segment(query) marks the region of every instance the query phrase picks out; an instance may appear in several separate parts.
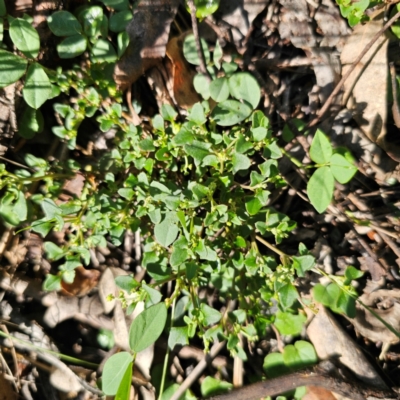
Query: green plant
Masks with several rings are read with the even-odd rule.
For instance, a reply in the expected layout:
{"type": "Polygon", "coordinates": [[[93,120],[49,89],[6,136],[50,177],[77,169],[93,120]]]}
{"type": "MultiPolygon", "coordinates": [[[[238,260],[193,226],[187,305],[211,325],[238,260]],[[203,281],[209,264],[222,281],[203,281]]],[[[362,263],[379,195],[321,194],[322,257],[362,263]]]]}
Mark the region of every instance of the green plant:
{"type": "MultiPolygon", "coordinates": [[[[151,122],[151,129],[144,130],[125,121],[121,95],[111,78],[114,62],[127,46],[127,36],[118,29],[132,17],[128,1],[102,0],[104,4],[115,9],[109,19],[101,6],[83,6],[74,15],[65,11],[54,12],[47,22],[55,36],[64,37],[57,49],[60,58],[74,58],[88,50],[92,62],[63,71],[61,67],[51,72],[34,61],[38,51],[36,39],[19,40],[12,32],[15,28],[24,37],[37,35],[27,19],[13,20],[2,11],[0,0],[0,16],[5,16],[10,23],[10,37],[24,57],[1,49],[0,79],[6,86],[25,76],[24,97],[29,106],[22,119],[21,132],[28,138],[41,131],[43,123],[39,108],[47,100],[62,93],[71,95],[68,103],[60,97],[52,103],[59,124],[51,129],[71,149],[75,149],[78,129],[85,118],[90,118],[102,132],[115,131],[114,147],[97,159],[92,159],[83,166],[71,159],[66,162],[50,161],[28,154],[24,157],[27,169],[13,169],[0,164],[1,189],[0,214],[6,224],[13,226],[23,225],[45,238],[44,249],[49,260],[59,261],[58,272],[46,275],[44,290],[59,290],[62,282],[73,283],[77,266],[90,264],[90,249],[107,246],[107,240],[119,247],[126,232],[140,229],[144,242],[144,255],[141,263],[152,280],[151,284],[136,281],[133,276],[120,277],[115,280],[121,290],[119,298],[131,313],[140,301],[146,308],[133,323],[129,335],[131,352],[118,353],[109,359],[104,367],[102,388],[107,395],[127,396],[136,353],[155,342],[164,329],[168,308],[174,308],[168,342],[170,350],[177,344],[186,344],[197,334],[203,341],[206,350],[214,340],[225,339],[230,353],[246,360],[246,354],[240,343],[240,335],[252,341],[264,335],[267,326],[273,323],[281,334],[299,335],[306,319],[294,280],[314,268],[315,259],[301,242],[296,255],[286,254],[276,247],[296,228],[297,223],[271,205],[270,195],[273,190],[288,186],[279,171],[278,161],[284,154],[272,129],[269,118],[257,109],[261,97],[259,84],[251,74],[239,71],[236,61],[222,62],[222,50],[218,42],[211,53],[206,42],[202,41],[212,83],[203,75],[197,74],[193,84],[203,99],[191,108],[186,117],[181,117],[172,106],[165,104],[151,122]],[[197,294],[210,285],[219,292],[219,301],[225,304],[237,303],[236,310],[220,313],[197,294]],[[80,173],[84,181],[81,192],[69,200],[59,201],[65,179],[74,179],[80,173]],[[51,231],[63,231],[67,226],[69,235],[60,247],[46,238],[51,231]],[[174,282],[174,290],[169,299],[163,299],[160,288],[168,282],[174,282]],[[117,52],[108,38],[107,29],[117,33],[117,52]],[[10,78],[8,69],[12,67],[19,71],[10,78]],[[267,311],[273,303],[278,310],[271,314],[267,311]],[[39,186],[35,193],[29,192],[35,183],[39,186]]],[[[323,212],[332,199],[335,179],[341,183],[348,182],[357,170],[346,152],[334,151],[327,137],[318,130],[310,148],[310,157],[317,165],[300,167],[306,170],[316,168],[308,183],[309,200],[319,212],[323,212]]],[[[184,42],[184,54],[189,63],[200,64],[193,36],[188,35],[184,42]]],[[[210,380],[210,387],[221,386],[210,380]]],[[[209,394],[210,388],[205,385],[204,392],[209,394]]]]}
{"type": "Polygon", "coordinates": [[[355,288],[351,285],[352,281],[358,279],[363,276],[363,273],[352,266],[346,268],[344,277],[329,275],[331,282],[327,285],[317,284],[313,289],[313,296],[315,300],[328,307],[333,311],[339,313],[345,313],[349,318],[354,318],[356,313],[355,304],[358,295],[355,288]]]}
{"type": "Polygon", "coordinates": [[[158,303],[141,312],[132,323],[129,332],[129,345],[132,353],[122,352],[112,355],[106,362],[104,366],[102,378],[102,389],[106,395],[115,396],[119,399],[129,399],[132,375],[132,371],[137,353],[145,349],[154,343],[162,333],[167,319],[167,310],[164,303],[158,303]]]}
{"type": "Polygon", "coordinates": [[[342,184],[348,183],[356,173],[357,169],[354,164],[354,160],[350,153],[346,149],[340,148],[334,151],[327,137],[318,129],[313,139],[310,149],[310,159],[316,163],[316,170],[309,179],[307,186],[307,191],[310,201],[319,213],[324,212],[332,200],[335,180],[342,184]]]}

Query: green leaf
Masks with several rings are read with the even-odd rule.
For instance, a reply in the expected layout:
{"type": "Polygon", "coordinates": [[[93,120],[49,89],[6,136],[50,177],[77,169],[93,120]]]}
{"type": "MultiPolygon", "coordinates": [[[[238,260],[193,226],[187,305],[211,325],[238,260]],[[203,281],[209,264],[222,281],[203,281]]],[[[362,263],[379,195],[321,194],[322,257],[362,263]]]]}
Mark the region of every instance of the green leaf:
{"type": "Polygon", "coordinates": [[[196,91],[198,93],[207,101],[210,97],[210,85],[208,80],[206,76],[201,74],[196,74],[193,80],[193,84],[196,91]]]}
{"type": "Polygon", "coordinates": [[[316,132],[310,147],[310,157],[315,163],[320,164],[324,164],[328,163],[331,159],[333,152],[333,150],[328,138],[319,128],[316,132]]]}
{"type": "Polygon", "coordinates": [[[204,110],[201,104],[199,103],[195,103],[190,111],[189,115],[188,116],[188,120],[198,125],[203,125],[207,120],[205,116],[204,110]]]}
{"type": "Polygon", "coordinates": [[[43,246],[48,258],[51,260],[57,260],[61,258],[65,255],[65,252],[60,247],[55,244],[51,242],[44,242],[43,246]]]}
{"type": "Polygon", "coordinates": [[[260,93],[260,88],[256,80],[250,73],[246,72],[240,72],[233,75],[229,78],[229,87],[231,95],[238,100],[243,100],[249,103],[254,110],[257,107],[260,101],[261,94],[260,93]]]}
{"type": "Polygon", "coordinates": [[[170,263],[172,267],[176,267],[180,265],[187,260],[188,256],[188,250],[185,248],[176,247],[174,246],[170,259],[170,263]]]}
{"type": "MultiPolygon", "coordinates": [[[[200,60],[198,56],[194,35],[190,34],[185,37],[183,45],[183,52],[184,56],[189,63],[196,65],[200,65],[200,60]]],[[[201,38],[201,45],[205,59],[207,65],[210,60],[210,55],[209,51],[208,46],[205,40],[201,38]]]]}
{"type": "Polygon", "coordinates": [[[240,170],[248,170],[250,167],[251,163],[250,159],[246,156],[242,154],[236,152],[233,154],[232,161],[232,167],[233,167],[232,171],[234,174],[240,170]]]}
{"type": "Polygon", "coordinates": [[[40,48],[40,41],[39,36],[36,30],[30,23],[23,19],[19,18],[15,18],[10,24],[9,32],[12,40],[15,46],[26,56],[30,58],[36,58],[39,52],[40,48]]]}
{"type": "Polygon", "coordinates": [[[201,303],[200,308],[204,318],[203,322],[205,327],[206,326],[213,325],[217,323],[221,320],[222,316],[220,312],[204,303],[201,303]]]}
{"type": "Polygon", "coordinates": [[[43,219],[35,221],[34,221],[31,226],[32,231],[36,232],[42,235],[43,238],[49,233],[53,226],[53,223],[48,221],[42,220],[43,219]]]}
{"type": "Polygon", "coordinates": [[[131,276],[118,276],[115,278],[115,282],[118,287],[128,292],[128,293],[134,290],[140,286],[140,284],[131,276]]]}
{"type": "Polygon", "coordinates": [[[223,56],[223,53],[219,40],[217,39],[214,50],[213,55],[213,61],[216,67],[219,69],[221,68],[221,64],[220,62],[223,56]]]}
{"type": "Polygon", "coordinates": [[[167,309],[165,303],[160,303],[146,309],[137,316],[132,323],[129,332],[129,343],[131,350],[137,353],[145,349],[154,343],[160,336],[165,326],[167,317],[167,309]]]}
{"type": "Polygon", "coordinates": [[[67,59],[74,58],[80,55],[86,50],[87,46],[87,41],[86,37],[85,37],[80,34],[75,34],[77,35],[70,36],[64,39],[61,43],[57,45],[57,50],[59,57],[63,59],[67,59]]]}
{"type": "Polygon", "coordinates": [[[236,100],[225,100],[217,105],[212,112],[212,118],[216,121],[217,125],[224,126],[230,126],[235,125],[247,118],[251,114],[252,108],[248,105],[240,102],[236,100]]]}
{"type": "Polygon", "coordinates": [[[53,219],[56,215],[60,215],[62,214],[62,210],[55,204],[53,200],[46,198],[42,202],[41,206],[44,212],[47,219],[53,219]]]}
{"type": "Polygon", "coordinates": [[[331,307],[332,305],[336,305],[338,299],[341,291],[340,287],[336,283],[332,283],[326,286],[320,284],[316,284],[313,288],[312,293],[313,291],[313,296],[316,301],[326,306],[331,307]]]}
{"type": "Polygon", "coordinates": [[[47,20],[49,27],[53,34],[57,36],[73,36],[81,33],[82,29],[81,25],[74,15],[67,11],[57,11],[48,16],[47,20]]]}
{"type": "Polygon", "coordinates": [[[130,364],[126,370],[121,381],[116,394],[114,398],[114,400],[130,400],[131,398],[130,393],[131,395],[132,375],[133,371],[132,370],[133,364],[130,364]]]}
{"type": "Polygon", "coordinates": [[[300,334],[305,323],[307,318],[302,314],[296,315],[286,312],[278,311],[275,320],[274,324],[282,335],[296,335],[300,334]]]}
{"type": "Polygon", "coordinates": [[[202,382],[201,385],[201,389],[202,397],[208,397],[227,392],[229,390],[233,388],[233,384],[223,381],[221,381],[210,376],[206,376],[202,382]]]}
{"type": "MultiPolygon", "coordinates": [[[[217,10],[219,6],[220,0],[194,0],[194,4],[196,9],[196,17],[200,19],[203,19],[212,14],[217,10]]],[[[188,12],[190,12],[189,8],[187,6],[188,12]]]]}
{"type": "Polygon", "coordinates": [[[208,246],[205,245],[205,243],[204,239],[201,239],[198,244],[195,248],[196,253],[199,255],[200,259],[205,260],[211,261],[215,261],[218,259],[217,254],[217,253],[208,246]]]}
{"type": "Polygon", "coordinates": [[[34,137],[36,133],[42,132],[44,126],[44,122],[43,115],[40,110],[36,110],[28,106],[27,106],[24,111],[20,120],[19,121],[18,134],[22,137],[26,139],[30,139],[34,137]]]}
{"type": "Polygon", "coordinates": [[[245,203],[245,206],[247,211],[249,215],[256,215],[263,206],[260,201],[259,199],[254,197],[255,198],[253,198],[245,203]]]}
{"type": "Polygon", "coordinates": [[[334,178],[331,171],[330,167],[325,166],[319,168],[314,172],[309,181],[307,185],[307,193],[311,203],[319,213],[323,213],[326,209],[332,200],[334,188],[334,178]]]}
{"type": "Polygon", "coordinates": [[[157,290],[143,283],[142,286],[143,289],[147,294],[146,304],[157,304],[161,301],[162,297],[162,294],[157,290]]]}
{"type": "Polygon", "coordinates": [[[163,104],[161,107],[161,116],[166,120],[173,122],[178,115],[178,114],[174,107],[169,104],[163,104]]]}
{"type": "Polygon", "coordinates": [[[284,348],[283,356],[283,360],[286,366],[292,369],[300,369],[314,364],[318,362],[318,358],[315,351],[314,347],[308,342],[302,340],[298,340],[294,345],[289,345],[284,348]]]}
{"type": "Polygon", "coordinates": [[[305,272],[310,270],[315,264],[315,259],[313,256],[309,255],[306,255],[302,256],[294,256],[292,257],[293,261],[293,266],[296,270],[297,274],[300,278],[305,276],[305,272]]]}
{"type": "Polygon", "coordinates": [[[268,131],[266,128],[262,127],[256,127],[258,128],[253,128],[251,131],[253,138],[256,141],[260,141],[264,140],[267,136],[268,135],[268,131]]]}
{"type": "Polygon", "coordinates": [[[356,166],[348,161],[343,155],[336,153],[332,155],[330,161],[330,165],[332,173],[334,177],[339,183],[344,184],[348,183],[351,180],[358,170],[356,166]]]}
{"type": "Polygon", "coordinates": [[[111,8],[118,11],[122,10],[130,8],[129,7],[129,0],[100,0],[102,3],[111,8]]]}
{"type": "Polygon", "coordinates": [[[16,201],[14,204],[13,208],[13,212],[17,215],[20,221],[21,222],[25,221],[27,217],[27,203],[23,192],[22,191],[18,191],[18,193],[16,201]]]}
{"type": "Polygon", "coordinates": [[[192,156],[195,161],[196,166],[197,165],[201,164],[201,163],[205,157],[209,155],[210,153],[208,149],[211,147],[209,143],[204,143],[197,140],[192,140],[194,141],[190,144],[185,145],[184,148],[188,155],[192,156]]]}
{"type": "Polygon", "coordinates": [[[118,194],[125,199],[129,201],[132,200],[133,197],[135,193],[133,189],[129,188],[121,188],[118,190],[118,194]]]}
{"type": "Polygon", "coordinates": [[[0,17],[6,16],[7,12],[4,0],[0,0],[0,17]]]}
{"type": "Polygon", "coordinates": [[[172,327],[169,334],[168,341],[168,345],[171,350],[173,350],[176,345],[180,345],[182,346],[187,345],[189,344],[188,335],[188,328],[189,327],[186,326],[182,327],[172,327]]]}
{"type": "Polygon", "coordinates": [[[117,50],[118,58],[120,58],[128,47],[130,41],[128,33],[125,31],[119,33],[117,39],[117,50]]]}
{"type": "Polygon", "coordinates": [[[102,389],[105,394],[110,396],[114,396],[117,392],[126,374],[127,368],[132,369],[132,365],[133,359],[132,355],[127,352],[121,352],[111,356],[104,365],[102,377],[102,389]]]}
{"type": "Polygon", "coordinates": [[[23,96],[27,104],[34,109],[38,109],[50,96],[52,91],[52,87],[48,77],[41,66],[36,63],[34,63],[29,66],[26,77],[25,84],[23,91],[23,96]]]}
{"type": "Polygon", "coordinates": [[[263,368],[268,378],[272,379],[279,376],[285,375],[291,372],[289,368],[285,364],[283,358],[283,354],[279,353],[269,353],[264,359],[263,368]]]}
{"type": "Polygon", "coordinates": [[[61,276],[56,276],[48,273],[43,284],[43,289],[46,291],[57,291],[61,289],[61,276]]]}
{"type": "Polygon", "coordinates": [[[165,247],[167,247],[174,242],[179,232],[179,228],[177,226],[175,222],[170,219],[166,218],[162,223],[155,225],[154,231],[155,237],[158,243],[165,247]]]}
{"type": "MultiPolygon", "coordinates": [[[[78,17],[80,22],[83,26],[83,31],[85,36],[92,38],[96,37],[100,35],[100,31],[101,25],[103,21],[103,11],[102,7],[98,6],[92,6],[86,8],[80,12],[78,17]]],[[[75,33],[80,33],[79,31],[75,33]]]]}
{"type": "Polygon", "coordinates": [[[28,61],[7,51],[0,49],[0,88],[5,87],[19,80],[20,77],[25,73],[28,61]]]}
{"type": "Polygon", "coordinates": [[[125,10],[116,13],[111,16],[109,22],[109,27],[110,31],[115,32],[120,32],[125,31],[126,28],[129,22],[132,20],[133,16],[132,12],[129,10],[125,10]]]}
{"type": "Polygon", "coordinates": [[[111,43],[112,42],[110,42],[106,40],[100,39],[96,41],[91,50],[91,55],[92,53],[91,60],[94,62],[107,62],[111,63],[116,61],[117,59],[117,55],[115,50],[111,43]]]}
{"type": "Polygon", "coordinates": [[[213,100],[217,102],[218,103],[224,101],[228,99],[230,93],[229,90],[229,85],[228,80],[226,77],[223,77],[213,80],[209,86],[210,94],[213,100]]]}
{"type": "Polygon", "coordinates": [[[299,296],[297,290],[292,283],[287,283],[279,289],[278,294],[280,302],[284,309],[286,309],[292,306],[299,296]]]}
{"type": "Polygon", "coordinates": [[[350,295],[343,290],[340,291],[336,304],[337,310],[336,310],[332,308],[333,311],[338,312],[342,312],[346,314],[349,318],[355,318],[356,314],[355,299],[350,295]]]}
{"type": "Polygon", "coordinates": [[[348,285],[350,284],[352,280],[354,280],[358,279],[364,275],[365,274],[361,271],[352,266],[348,266],[345,271],[346,282],[343,284],[348,285]]]}

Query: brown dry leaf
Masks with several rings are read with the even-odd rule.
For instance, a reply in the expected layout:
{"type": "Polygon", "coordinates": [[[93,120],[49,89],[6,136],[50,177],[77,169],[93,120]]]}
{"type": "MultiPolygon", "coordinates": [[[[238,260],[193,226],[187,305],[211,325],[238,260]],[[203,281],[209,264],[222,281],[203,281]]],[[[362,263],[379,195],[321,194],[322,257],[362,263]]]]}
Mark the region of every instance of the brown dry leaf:
{"type": "Polygon", "coordinates": [[[117,85],[120,89],[125,89],[134,82],[149,68],[156,65],[165,55],[171,23],[177,11],[179,0],[141,0],[135,10],[133,20],[128,24],[127,31],[130,38],[130,43],[124,55],[116,65],[114,71],[114,78],[117,85]]]}
{"type": "Polygon", "coordinates": [[[171,62],[172,66],[173,92],[176,103],[181,107],[187,109],[200,100],[199,96],[195,90],[193,84],[193,80],[195,73],[190,67],[183,55],[183,41],[186,35],[186,34],[174,38],[169,41],[166,49],[166,53],[171,62]]]}
{"type": "MultiPolygon", "coordinates": [[[[344,93],[343,100],[345,105],[354,112],[354,118],[368,139],[380,146],[391,157],[397,161],[400,161],[400,148],[392,143],[388,143],[386,136],[388,82],[388,65],[387,50],[389,42],[388,34],[382,34],[356,67],[344,84],[344,93]]],[[[384,10],[379,10],[371,17],[371,21],[364,24],[358,24],[345,44],[341,57],[344,75],[364,48],[372,38],[383,26],[384,10]]]]}
{"type": "Polygon", "coordinates": [[[306,389],[306,393],[302,398],[302,400],[337,400],[335,396],[331,392],[326,389],[319,387],[311,386],[307,386],[306,389]]]}
{"type": "Polygon", "coordinates": [[[62,288],[60,292],[64,295],[69,296],[75,296],[82,297],[89,293],[93,288],[97,286],[100,276],[100,272],[97,270],[88,270],[81,266],[75,269],[75,277],[73,283],[70,284],[63,281],[61,283],[62,288]]]}
{"type": "MultiPolygon", "coordinates": [[[[369,293],[365,293],[359,298],[361,302],[368,306],[386,322],[392,326],[395,330],[400,331],[400,289],[394,289],[390,290],[380,289],[369,293]]],[[[398,343],[400,338],[392,332],[370,312],[360,305],[357,304],[356,315],[355,319],[348,319],[353,324],[355,329],[363,336],[374,342],[382,342],[386,345],[398,343]]]]}
{"type": "Polygon", "coordinates": [[[307,328],[307,334],[315,349],[319,359],[337,359],[340,363],[346,367],[361,381],[378,388],[387,389],[386,385],[380,376],[371,365],[363,353],[357,345],[343,329],[329,312],[320,304],[318,313],[313,318],[307,328]]]}

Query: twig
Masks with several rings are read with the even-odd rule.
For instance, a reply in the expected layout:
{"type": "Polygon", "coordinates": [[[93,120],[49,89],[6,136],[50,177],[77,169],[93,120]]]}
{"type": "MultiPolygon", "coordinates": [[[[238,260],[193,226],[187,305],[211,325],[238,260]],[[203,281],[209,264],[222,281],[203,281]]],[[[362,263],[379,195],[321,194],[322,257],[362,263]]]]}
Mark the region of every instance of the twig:
{"type": "Polygon", "coordinates": [[[351,66],[345,75],[344,75],[330,95],[316,117],[306,126],[304,130],[312,127],[319,123],[331,105],[335,97],[337,96],[345,82],[349,77],[352,73],[358,64],[382,34],[389,28],[393,25],[400,16],[400,10],[377,32],[371,40],[365,47],[351,66]]]}
{"type": "Polygon", "coordinates": [[[363,382],[353,381],[346,381],[333,376],[323,368],[319,364],[316,368],[309,369],[272,379],[255,383],[222,395],[212,397],[208,400],[257,400],[269,396],[275,396],[301,386],[314,386],[321,387],[354,400],[365,400],[375,398],[399,399],[395,392],[369,386],[363,382]]]}
{"type": "Polygon", "coordinates": [[[218,353],[222,350],[225,345],[226,341],[220,342],[214,344],[211,349],[209,353],[205,355],[205,356],[197,365],[169,400],[178,400],[184,393],[199,377],[203,371],[207,366],[207,365],[212,359],[216,357],[218,353]]]}
{"type": "Polygon", "coordinates": [[[201,72],[207,76],[210,82],[212,81],[212,78],[208,70],[207,70],[205,58],[202,48],[198,30],[198,27],[196,13],[196,8],[194,4],[193,0],[187,0],[187,3],[189,7],[191,16],[193,33],[195,40],[197,51],[200,61],[200,68],[201,72]]]}

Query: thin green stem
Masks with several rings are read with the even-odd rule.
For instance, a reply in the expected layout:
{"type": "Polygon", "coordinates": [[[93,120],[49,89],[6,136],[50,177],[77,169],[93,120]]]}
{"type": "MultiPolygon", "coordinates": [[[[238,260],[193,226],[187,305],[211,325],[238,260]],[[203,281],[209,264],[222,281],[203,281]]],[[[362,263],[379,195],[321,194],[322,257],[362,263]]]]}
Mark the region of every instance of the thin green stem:
{"type": "Polygon", "coordinates": [[[67,361],[75,364],[97,369],[99,365],[97,364],[78,359],[61,353],[46,349],[42,348],[22,339],[13,336],[9,334],[7,334],[0,330],[0,336],[22,344],[22,345],[40,352],[51,354],[59,358],[59,359],[67,361]]]}
{"type": "Polygon", "coordinates": [[[287,255],[276,247],[268,242],[264,239],[258,235],[256,235],[255,238],[257,240],[263,244],[271,250],[277,254],[282,257],[287,257],[287,255]]]}

